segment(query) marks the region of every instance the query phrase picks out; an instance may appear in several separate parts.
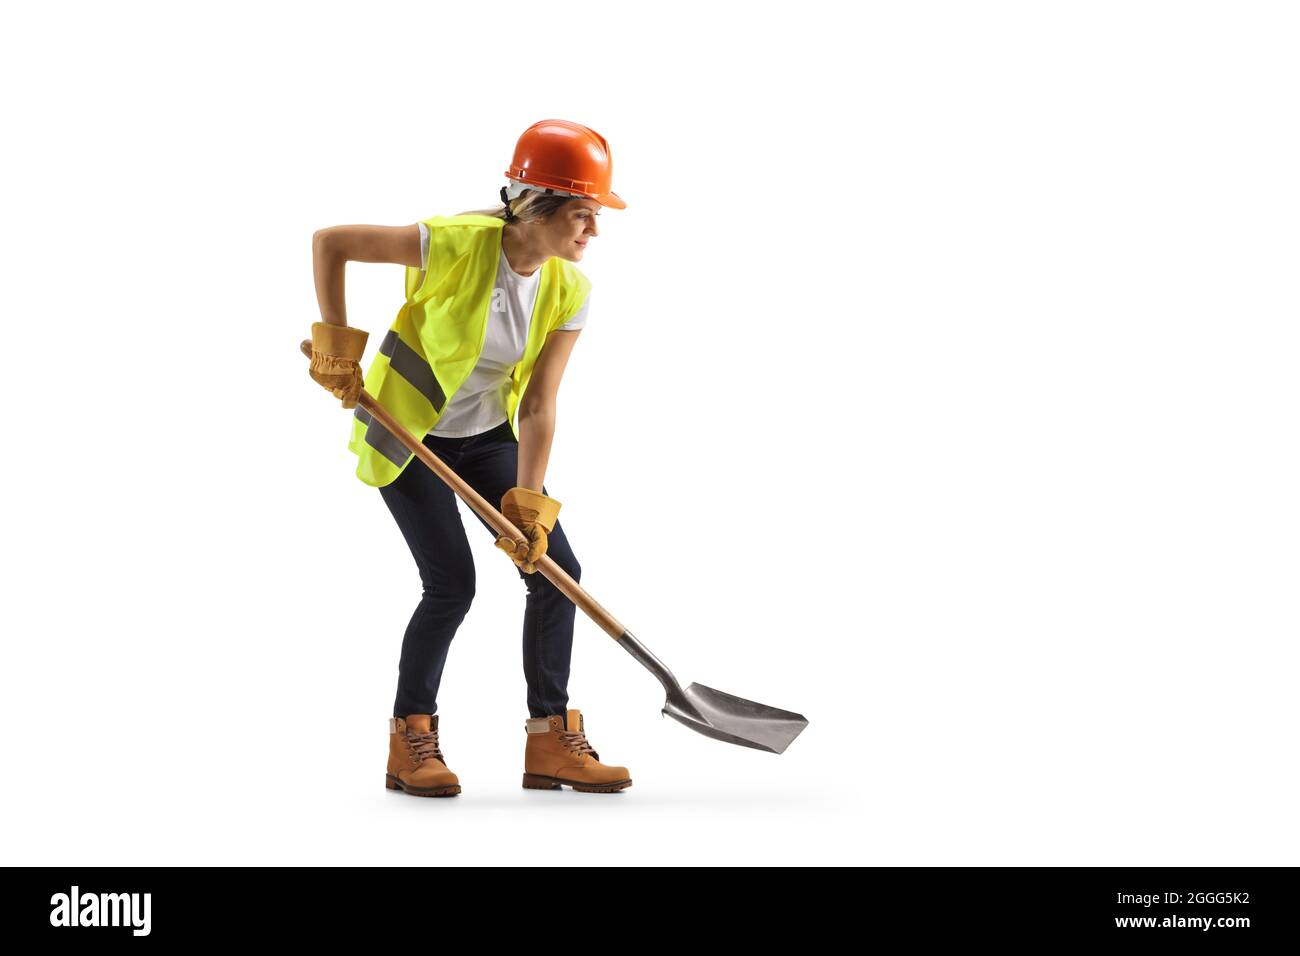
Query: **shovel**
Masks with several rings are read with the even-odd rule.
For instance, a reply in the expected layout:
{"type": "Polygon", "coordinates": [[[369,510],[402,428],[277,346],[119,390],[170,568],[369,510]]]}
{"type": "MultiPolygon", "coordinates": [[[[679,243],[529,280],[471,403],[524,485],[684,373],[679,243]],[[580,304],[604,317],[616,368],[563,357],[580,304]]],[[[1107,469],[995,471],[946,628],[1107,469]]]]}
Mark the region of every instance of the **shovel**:
{"type": "MultiPolygon", "coordinates": [[[[700,734],[733,744],[781,754],[809,723],[802,715],[738,697],[698,683],[683,688],[668,668],[546,554],[534,565],[549,581],[660,681],[667,695],[662,712],[700,734]]],[[[357,403],[441,478],[499,534],[515,540],[517,547],[526,548],[529,543],[526,537],[420,441],[398,423],[376,399],[363,389],[357,403]]],[[[303,342],[302,351],[310,357],[310,343],[303,342]]]]}

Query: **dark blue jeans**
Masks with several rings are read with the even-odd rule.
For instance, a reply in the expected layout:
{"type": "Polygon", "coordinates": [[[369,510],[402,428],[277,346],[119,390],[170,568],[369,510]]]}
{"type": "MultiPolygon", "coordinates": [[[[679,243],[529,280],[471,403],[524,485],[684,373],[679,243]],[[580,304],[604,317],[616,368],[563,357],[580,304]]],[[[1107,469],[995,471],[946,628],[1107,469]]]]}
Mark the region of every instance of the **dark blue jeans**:
{"type": "MultiPolygon", "coordinates": [[[[393,716],[437,712],[437,693],[450,644],[475,595],[476,573],[466,533],[457,508],[457,497],[447,484],[420,460],[412,459],[395,481],[379,488],[414,557],[422,584],[422,597],[409,622],[403,639],[393,716]]],[[[523,662],[530,718],[565,713],[576,606],[539,572],[528,574],[516,568],[527,589],[523,628],[523,662]]],[[[424,444],[497,510],[504,493],[517,484],[518,444],[508,421],[487,432],[458,439],[426,434],[424,444]]],[[[548,535],[547,554],[577,582],[581,570],[559,521],[548,535]]],[[[512,566],[510,556],[494,549],[501,571],[512,566]]],[[[496,541],[496,532],[466,504],[466,508],[496,541]]]]}

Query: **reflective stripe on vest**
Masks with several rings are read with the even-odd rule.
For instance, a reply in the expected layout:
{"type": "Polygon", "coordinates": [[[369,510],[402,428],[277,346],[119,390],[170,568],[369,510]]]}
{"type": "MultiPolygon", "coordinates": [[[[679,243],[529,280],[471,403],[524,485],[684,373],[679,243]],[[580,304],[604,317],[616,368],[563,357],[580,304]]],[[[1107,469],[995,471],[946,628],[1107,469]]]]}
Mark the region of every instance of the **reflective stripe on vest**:
{"type": "MultiPolygon", "coordinates": [[[[503,221],[491,216],[465,215],[424,220],[430,231],[429,271],[408,266],[405,277],[406,299],[365,374],[365,389],[411,433],[422,440],[476,365],[482,351],[500,256],[503,221]]],[[[572,262],[553,256],[543,264],[523,358],[515,366],[505,410],[517,438],[515,415],[537,358],[551,332],[573,316],[585,300],[591,284],[572,262]]],[[[349,449],[358,455],[357,477],[376,488],[392,482],[415,457],[390,431],[358,405],[354,414],[349,449]]]]}

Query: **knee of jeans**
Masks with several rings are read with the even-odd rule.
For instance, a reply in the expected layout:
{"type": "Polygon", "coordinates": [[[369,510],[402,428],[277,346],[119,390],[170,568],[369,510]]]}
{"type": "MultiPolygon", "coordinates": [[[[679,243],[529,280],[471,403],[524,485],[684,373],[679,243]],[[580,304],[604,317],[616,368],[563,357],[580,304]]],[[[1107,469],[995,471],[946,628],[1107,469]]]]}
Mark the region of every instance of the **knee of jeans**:
{"type": "Polygon", "coordinates": [[[454,604],[467,611],[471,605],[476,593],[476,581],[474,575],[445,579],[437,583],[424,582],[423,595],[427,598],[435,598],[449,604],[454,604]]]}

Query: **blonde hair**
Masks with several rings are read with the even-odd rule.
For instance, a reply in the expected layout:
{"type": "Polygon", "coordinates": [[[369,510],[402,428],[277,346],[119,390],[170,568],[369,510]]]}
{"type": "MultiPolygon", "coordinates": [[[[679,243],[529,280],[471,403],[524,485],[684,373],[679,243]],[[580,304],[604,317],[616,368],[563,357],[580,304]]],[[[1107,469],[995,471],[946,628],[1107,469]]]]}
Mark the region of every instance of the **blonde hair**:
{"type": "Polygon", "coordinates": [[[530,222],[546,218],[577,197],[544,193],[540,190],[528,189],[509,203],[510,216],[507,216],[507,205],[502,205],[494,209],[473,210],[459,215],[483,215],[502,219],[508,222],[530,222]]]}

